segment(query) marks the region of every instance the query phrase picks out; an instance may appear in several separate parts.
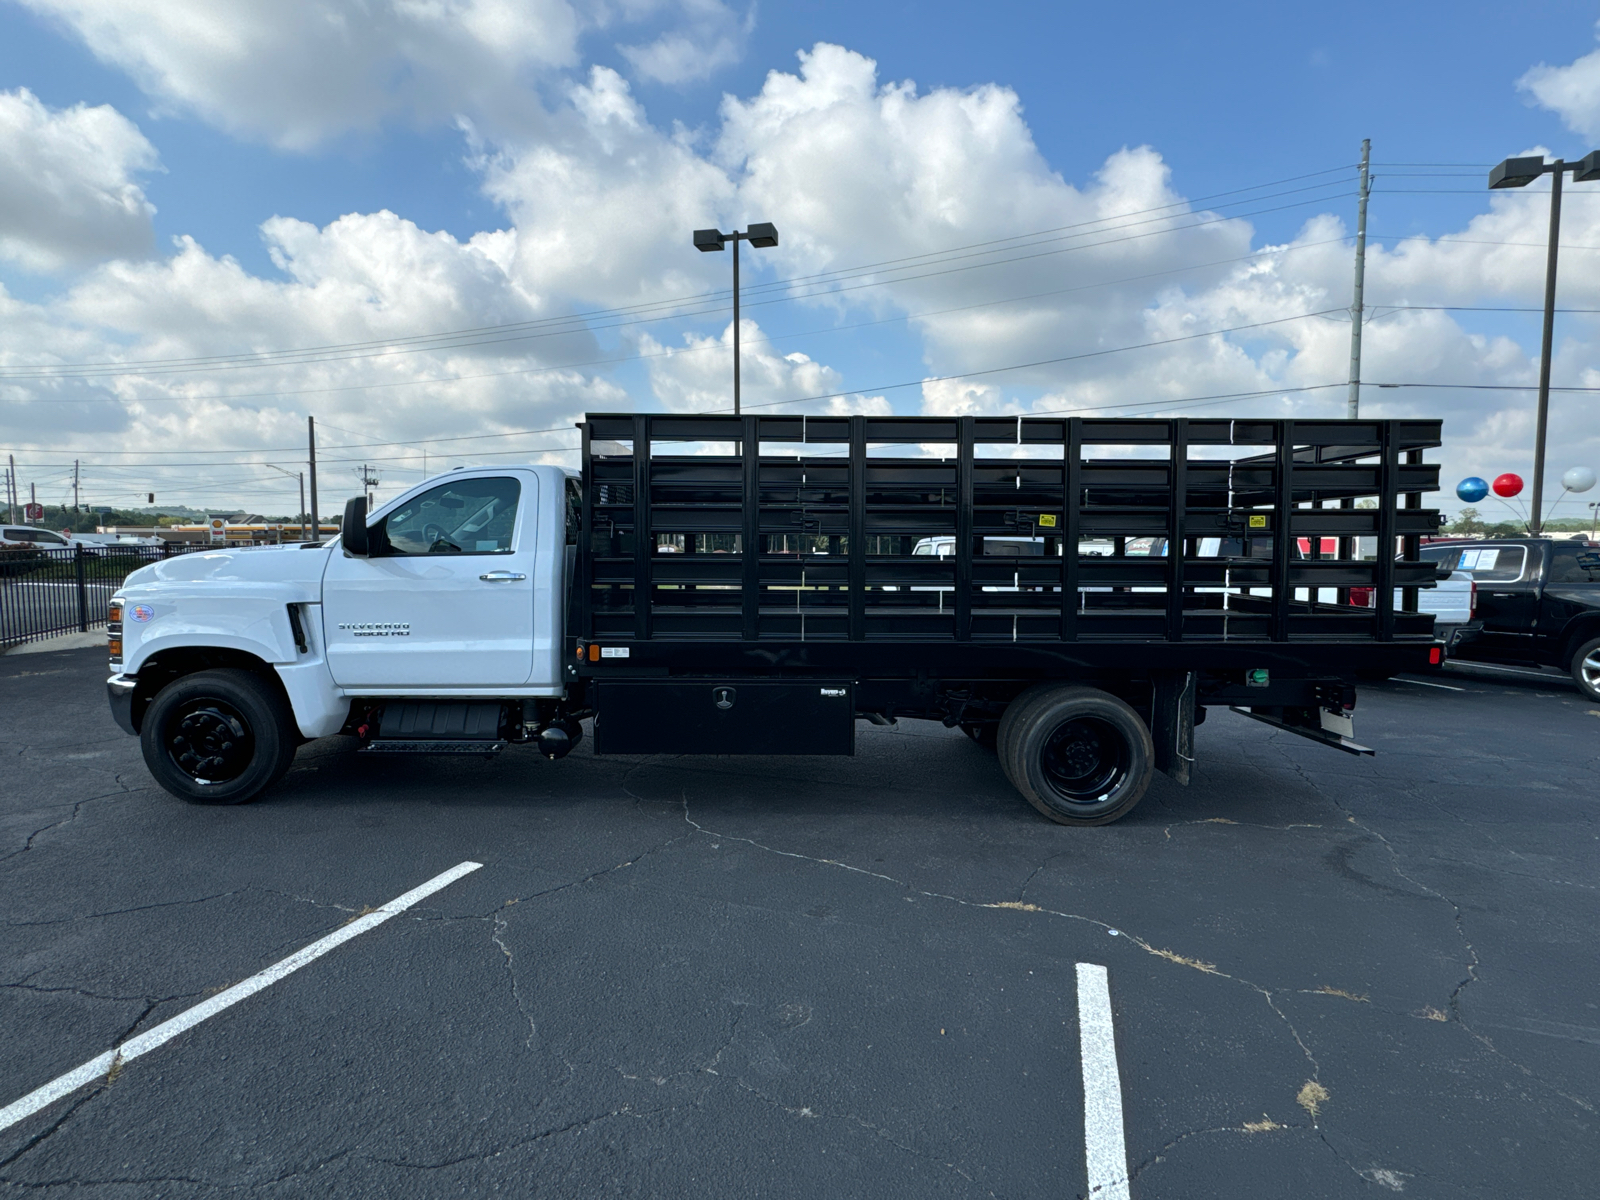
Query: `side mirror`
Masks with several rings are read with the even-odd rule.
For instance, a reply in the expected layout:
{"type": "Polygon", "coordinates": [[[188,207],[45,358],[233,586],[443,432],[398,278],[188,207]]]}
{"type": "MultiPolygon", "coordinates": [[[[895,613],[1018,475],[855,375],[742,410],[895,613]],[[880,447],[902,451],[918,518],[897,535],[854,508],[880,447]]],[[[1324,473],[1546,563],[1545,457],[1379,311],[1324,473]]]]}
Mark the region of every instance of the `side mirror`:
{"type": "Polygon", "coordinates": [[[367,556],[369,552],[369,541],[366,521],[367,511],[367,501],[364,495],[347,500],[341,525],[342,546],[347,553],[356,556],[367,556]]]}

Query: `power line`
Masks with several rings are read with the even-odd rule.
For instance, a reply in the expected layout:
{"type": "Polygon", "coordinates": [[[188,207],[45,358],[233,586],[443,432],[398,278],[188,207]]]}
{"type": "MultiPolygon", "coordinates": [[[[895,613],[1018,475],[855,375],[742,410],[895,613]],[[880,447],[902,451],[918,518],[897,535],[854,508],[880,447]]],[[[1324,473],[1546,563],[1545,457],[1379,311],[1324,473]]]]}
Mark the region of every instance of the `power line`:
{"type": "MultiPolygon", "coordinates": [[[[1538,385],[1480,384],[1420,382],[1405,382],[1403,383],[1381,383],[1370,385],[1382,388],[1425,389],[1438,389],[1519,391],[1538,391],[1538,385]]],[[[1572,393],[1591,393],[1600,392],[1600,387],[1583,387],[1575,386],[1559,387],[1552,385],[1548,390],[1572,393]]]]}
{"type": "MultiPolygon", "coordinates": [[[[1375,308],[1386,308],[1398,311],[1496,312],[1509,313],[1542,313],[1544,308],[1536,306],[1491,306],[1394,304],[1374,303],[1367,306],[1375,308]]],[[[1600,313],[1600,308],[1556,308],[1554,312],[1572,314],[1593,314],[1600,313]]]]}
{"type": "MultiPolygon", "coordinates": [[[[135,404],[185,402],[210,399],[228,401],[369,390],[379,388],[449,384],[496,378],[554,373],[588,366],[620,364],[723,349],[715,343],[706,346],[665,350],[657,353],[617,356],[579,362],[453,376],[368,383],[326,388],[314,388],[248,393],[212,393],[133,398],[112,395],[53,399],[52,404],[103,403],[135,404]]],[[[1284,247],[1272,247],[1244,255],[1131,276],[937,310],[769,336],[770,342],[782,342],[892,323],[915,320],[1128,283],[1307,250],[1345,241],[1349,238],[1333,238],[1284,247]]],[[[162,454],[202,453],[206,451],[150,451],[162,454]]],[[[757,304],[770,304],[784,301],[764,301],[757,304]]],[[[291,451],[298,447],[276,448],[291,451]]]]}
{"type": "MultiPolygon", "coordinates": [[[[1452,235],[1441,235],[1436,238],[1429,239],[1431,245],[1451,243],[1532,248],[1540,250],[1547,250],[1547,243],[1527,243],[1459,237],[1452,235]]],[[[1401,242],[1408,241],[1418,238],[1428,238],[1426,234],[1415,233],[1404,235],[1370,235],[1383,240],[1401,242]]],[[[1591,251],[1600,250],[1600,246],[1572,245],[1563,242],[1560,247],[1562,251],[1573,250],[1584,250],[1591,251]]]]}
{"type": "MultiPolygon", "coordinates": [[[[1175,408],[1234,402],[1254,398],[1295,394],[1344,387],[1346,383],[1342,382],[1264,389],[1252,391],[1179,398],[1168,401],[1151,402],[1146,400],[1095,405],[1078,405],[1056,409],[1036,409],[1011,415],[1026,417],[1055,415],[1084,411],[1108,411],[1143,407],[1152,412],[1165,412],[1175,408]]],[[[530,452],[543,454],[571,452],[581,448],[575,444],[542,448],[530,452]]],[[[494,457],[529,454],[528,450],[480,451],[476,457],[494,457]]],[[[415,457],[400,458],[399,457],[339,460],[350,462],[413,462],[415,457]]],[[[573,426],[562,426],[559,431],[570,431],[573,426]]]]}
{"type": "MultiPolygon", "coordinates": [[[[161,366],[188,363],[213,363],[244,359],[258,360],[273,356],[293,356],[395,345],[413,341],[443,339],[551,324],[582,322],[597,318],[637,313],[668,305],[699,303],[732,295],[726,288],[715,291],[621,307],[587,311],[536,320],[466,328],[460,330],[277,351],[248,352],[230,355],[198,356],[113,363],[50,364],[52,370],[161,366]]],[[[860,265],[753,285],[745,289],[746,293],[824,280],[911,263],[930,258],[937,258],[999,245],[1122,220],[1131,217],[1189,207],[1212,200],[1348,170],[1342,166],[1270,182],[1066,225],[860,265]]],[[[1271,196],[1237,201],[1227,207],[1258,202],[1271,196]]],[[[1275,195],[1315,189],[1332,184],[1320,184],[1275,195]]],[[[1107,233],[1127,226],[1113,226],[1107,233]]]]}
{"type": "MultiPolygon", "coordinates": [[[[75,379],[117,378],[134,375],[189,374],[354,361],[408,354],[506,344],[692,317],[725,311],[725,305],[706,307],[701,299],[685,302],[703,304],[699,309],[614,321],[609,324],[518,332],[524,325],[494,327],[496,335],[467,341],[450,341],[456,335],[434,335],[431,344],[395,346],[404,339],[355,344],[351,347],[384,347],[355,353],[273,352],[278,356],[269,358],[262,354],[201,359],[148,360],[143,362],[0,368],[0,380],[18,382],[75,379]]],[[[750,307],[814,298],[869,288],[890,286],[939,276],[1004,265],[1212,226],[1294,208],[1323,203],[1343,193],[1338,193],[1228,216],[1218,216],[1119,238],[1108,238],[1000,259],[862,283],[796,296],[792,295],[752,303],[750,307]]],[[[1158,221],[1170,221],[1189,213],[1114,226],[1094,233],[1113,233],[1158,221]]],[[[779,281],[768,285],[756,285],[745,290],[750,294],[763,294],[793,286],[794,281],[779,281]]],[[[853,268],[835,273],[833,282],[869,273],[869,268],[853,268]]],[[[1068,238],[1050,238],[1007,249],[1025,249],[1068,238]]],[[[939,261],[950,262],[983,255],[951,255],[939,261]]],[[[1238,203],[1256,203],[1276,196],[1262,196],[1238,203]]],[[[569,322],[579,319],[566,317],[549,319],[569,322]]],[[[915,270],[920,264],[893,269],[915,270]]],[[[1067,235],[1080,238],[1088,234],[1067,235]]],[[[1098,223],[1118,218],[1103,218],[1098,223]]],[[[1335,182],[1318,187],[1339,185],[1335,182]]],[[[430,335],[420,335],[417,342],[430,335]]]]}
{"type": "MultiPolygon", "coordinates": [[[[1283,324],[1344,310],[1328,309],[1287,317],[1277,318],[1124,346],[1084,352],[1076,354],[939,376],[926,376],[909,381],[776,401],[763,402],[747,407],[767,407],[854,396],[909,387],[1053,365],[1180,343],[1283,324]]],[[[188,467],[234,465],[228,462],[204,463],[163,464],[188,467]]],[[[466,435],[459,440],[511,436],[505,434],[466,435]]],[[[362,458],[326,459],[330,462],[348,462],[371,461],[370,456],[362,458]]],[[[531,450],[507,451],[511,453],[538,452],[539,447],[531,450]]],[[[249,454],[263,451],[243,450],[234,453],[249,454]]],[[[429,442],[395,444],[437,444],[435,440],[429,442]]],[[[557,432],[553,429],[527,432],[557,432]]],[[[371,443],[372,447],[381,447],[384,443],[371,443]]],[[[126,470],[128,464],[116,464],[126,470]]]]}

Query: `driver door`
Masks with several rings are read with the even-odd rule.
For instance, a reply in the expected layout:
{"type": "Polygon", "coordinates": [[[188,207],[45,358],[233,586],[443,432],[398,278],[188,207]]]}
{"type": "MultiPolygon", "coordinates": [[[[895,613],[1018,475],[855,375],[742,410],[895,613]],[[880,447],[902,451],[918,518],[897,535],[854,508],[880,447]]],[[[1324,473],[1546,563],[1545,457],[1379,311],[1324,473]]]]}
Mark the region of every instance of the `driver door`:
{"type": "Polygon", "coordinates": [[[324,578],[323,622],[328,663],[335,682],[343,688],[487,688],[525,684],[533,669],[533,591],[537,489],[512,476],[453,479],[409,498],[369,528],[370,557],[335,552],[324,578]]]}

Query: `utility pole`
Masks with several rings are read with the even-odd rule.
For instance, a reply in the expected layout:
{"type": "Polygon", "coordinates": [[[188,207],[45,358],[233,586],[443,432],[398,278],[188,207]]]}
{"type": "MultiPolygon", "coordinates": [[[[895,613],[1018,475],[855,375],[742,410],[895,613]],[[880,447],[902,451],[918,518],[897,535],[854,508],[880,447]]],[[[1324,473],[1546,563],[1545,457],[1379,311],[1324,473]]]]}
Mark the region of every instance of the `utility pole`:
{"type": "Polygon", "coordinates": [[[37,504],[36,483],[30,482],[30,507],[37,504]]]}
{"type": "Polygon", "coordinates": [[[79,460],[75,460],[74,465],[74,479],[73,483],[74,505],[74,513],[76,514],[80,512],[79,491],[79,460]]]}
{"type": "Polygon", "coordinates": [[[1370,192],[1370,139],[1364,139],[1362,145],[1358,200],[1358,216],[1355,255],[1353,301],[1351,308],[1352,329],[1347,417],[1353,420],[1359,417],[1362,329],[1364,317],[1364,274],[1367,228],[1368,200],[1370,192]]]}
{"type": "Polygon", "coordinates": [[[305,495],[305,475],[303,471],[298,475],[299,483],[300,521],[300,539],[303,544],[307,539],[305,495]]]}
{"type": "Polygon", "coordinates": [[[318,501],[315,430],[314,417],[308,416],[308,434],[311,518],[313,526],[312,540],[320,544],[320,521],[318,501]]]}
{"type": "Polygon", "coordinates": [[[16,499],[16,471],[14,455],[8,455],[7,492],[8,514],[8,521],[12,524],[16,523],[15,515],[16,499]]]}
{"type": "Polygon", "coordinates": [[[732,267],[733,291],[733,405],[735,417],[741,415],[740,304],[740,264],[739,243],[741,239],[736,234],[733,240],[732,267]]]}

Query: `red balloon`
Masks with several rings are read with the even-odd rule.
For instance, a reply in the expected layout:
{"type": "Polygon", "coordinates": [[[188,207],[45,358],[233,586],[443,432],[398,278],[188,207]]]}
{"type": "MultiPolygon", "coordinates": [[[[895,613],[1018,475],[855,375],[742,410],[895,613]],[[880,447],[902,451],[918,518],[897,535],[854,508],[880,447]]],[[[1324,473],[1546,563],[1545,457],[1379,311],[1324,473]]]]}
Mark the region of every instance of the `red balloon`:
{"type": "Polygon", "coordinates": [[[1506,473],[1500,475],[1493,480],[1491,486],[1494,493],[1503,498],[1509,498],[1517,496],[1523,490],[1524,482],[1521,477],[1513,473],[1506,473]]]}

